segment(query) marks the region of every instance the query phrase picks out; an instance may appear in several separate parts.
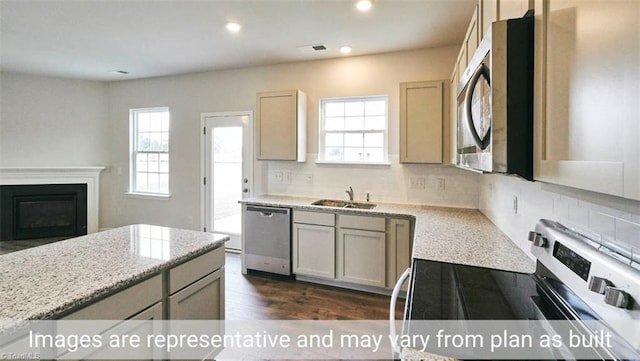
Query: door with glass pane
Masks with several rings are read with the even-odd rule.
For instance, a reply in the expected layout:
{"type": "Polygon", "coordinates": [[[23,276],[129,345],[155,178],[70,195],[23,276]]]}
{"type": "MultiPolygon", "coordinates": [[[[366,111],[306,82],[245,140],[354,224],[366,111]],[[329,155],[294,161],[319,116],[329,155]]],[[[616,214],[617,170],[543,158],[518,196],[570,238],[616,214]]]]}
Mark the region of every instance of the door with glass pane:
{"type": "Polygon", "coordinates": [[[251,133],[252,113],[246,112],[244,113],[227,113],[213,114],[205,116],[205,175],[206,179],[205,190],[205,225],[207,231],[226,234],[230,235],[231,239],[225,246],[230,249],[241,250],[241,208],[238,201],[251,195],[251,133]]]}

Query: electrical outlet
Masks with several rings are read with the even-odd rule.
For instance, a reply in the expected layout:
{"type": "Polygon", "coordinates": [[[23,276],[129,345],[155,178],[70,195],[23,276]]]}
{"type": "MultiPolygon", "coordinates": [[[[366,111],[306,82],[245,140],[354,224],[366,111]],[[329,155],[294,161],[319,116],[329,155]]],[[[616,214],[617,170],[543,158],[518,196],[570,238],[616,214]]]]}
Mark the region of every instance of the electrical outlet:
{"type": "Polygon", "coordinates": [[[437,187],[439,191],[444,191],[446,188],[446,182],[445,178],[438,178],[437,181],[437,187]]]}
{"type": "Polygon", "coordinates": [[[289,171],[285,171],[284,174],[284,182],[287,183],[291,183],[293,179],[293,176],[291,172],[289,171]]]}
{"type": "Polygon", "coordinates": [[[423,177],[411,177],[410,180],[409,188],[414,189],[425,189],[426,183],[425,178],[423,177]]]}
{"type": "Polygon", "coordinates": [[[282,171],[277,171],[273,173],[273,179],[275,183],[282,183],[284,179],[284,176],[282,171]]]}
{"type": "Polygon", "coordinates": [[[313,184],[313,174],[305,174],[304,176],[304,180],[305,184],[313,184]]]}

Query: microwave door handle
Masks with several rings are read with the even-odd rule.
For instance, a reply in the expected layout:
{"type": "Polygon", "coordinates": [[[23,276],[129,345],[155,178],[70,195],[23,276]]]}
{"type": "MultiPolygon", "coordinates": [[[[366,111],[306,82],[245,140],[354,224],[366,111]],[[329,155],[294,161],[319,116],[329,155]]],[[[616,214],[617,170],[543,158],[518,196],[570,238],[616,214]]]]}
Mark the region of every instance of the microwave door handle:
{"type": "Polygon", "coordinates": [[[489,144],[490,134],[488,132],[484,139],[480,139],[480,138],[474,125],[472,115],[472,98],[473,92],[479,80],[481,75],[484,75],[486,80],[490,85],[490,80],[489,76],[485,71],[485,65],[482,63],[480,63],[474,72],[472,76],[469,81],[466,92],[465,97],[465,107],[467,126],[472,137],[477,146],[482,150],[486,149],[489,144]]]}

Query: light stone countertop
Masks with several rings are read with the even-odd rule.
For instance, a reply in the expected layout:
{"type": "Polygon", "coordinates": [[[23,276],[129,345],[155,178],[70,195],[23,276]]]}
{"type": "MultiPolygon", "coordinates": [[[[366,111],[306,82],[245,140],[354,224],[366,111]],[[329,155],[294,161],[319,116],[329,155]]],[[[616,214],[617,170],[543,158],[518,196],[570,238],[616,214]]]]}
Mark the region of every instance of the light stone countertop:
{"type": "Polygon", "coordinates": [[[415,220],[414,237],[412,254],[414,258],[523,273],[535,273],[535,262],[478,210],[405,204],[377,203],[376,207],[370,210],[348,208],[350,209],[310,205],[319,198],[266,195],[242,200],[241,203],[268,206],[289,207],[293,209],[371,215],[390,217],[407,217],[415,220]]]}
{"type": "Polygon", "coordinates": [[[147,225],[131,225],[40,246],[0,256],[0,320],[33,320],[50,319],[79,307],[88,302],[126,287],[185,261],[222,246],[229,237],[225,235],[147,225]]]}

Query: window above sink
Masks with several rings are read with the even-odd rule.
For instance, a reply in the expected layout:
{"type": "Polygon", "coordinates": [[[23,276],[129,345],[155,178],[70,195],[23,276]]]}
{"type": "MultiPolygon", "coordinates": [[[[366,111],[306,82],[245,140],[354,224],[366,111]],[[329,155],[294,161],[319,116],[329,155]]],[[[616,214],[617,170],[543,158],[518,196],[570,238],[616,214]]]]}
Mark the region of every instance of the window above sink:
{"type": "Polygon", "coordinates": [[[353,164],[388,164],[387,108],[388,96],[368,96],[366,97],[328,98],[320,100],[319,139],[319,147],[318,162],[322,163],[353,164]]]}

